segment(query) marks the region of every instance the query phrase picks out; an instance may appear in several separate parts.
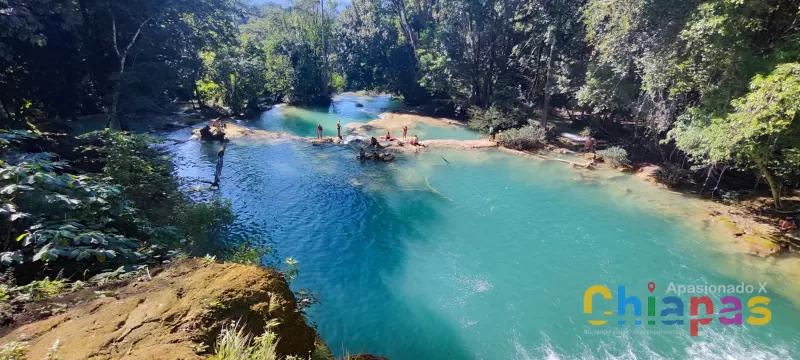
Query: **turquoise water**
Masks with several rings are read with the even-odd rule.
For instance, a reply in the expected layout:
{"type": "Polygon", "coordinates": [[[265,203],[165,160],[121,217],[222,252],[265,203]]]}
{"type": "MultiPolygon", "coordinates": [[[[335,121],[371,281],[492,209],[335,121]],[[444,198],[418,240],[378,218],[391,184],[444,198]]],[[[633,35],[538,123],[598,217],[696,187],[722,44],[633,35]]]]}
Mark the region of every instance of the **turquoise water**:
{"type": "Polygon", "coordinates": [[[391,99],[389,95],[371,96],[352,94],[341,94],[334,97],[329,107],[303,108],[288,106],[277,106],[264,113],[254,121],[247,122],[248,126],[259,129],[274,131],[287,132],[306,137],[315,137],[317,124],[323,125],[323,136],[336,136],[336,122],[340,120],[343,127],[349,122],[368,122],[377,118],[380,113],[389,110],[400,108],[403,103],[391,99]],[[359,103],[364,106],[358,108],[359,103]]]}
{"type": "MultiPolygon", "coordinates": [[[[408,137],[418,136],[420,140],[442,139],[465,140],[474,140],[479,138],[478,133],[463,126],[449,125],[443,125],[439,126],[422,123],[418,123],[409,125],[408,137]]],[[[400,127],[396,129],[392,129],[391,135],[401,138],[402,133],[402,128],[400,127]]],[[[386,131],[371,131],[366,134],[368,136],[384,136],[386,131]]]]}
{"type": "MultiPolygon", "coordinates": [[[[394,359],[670,358],[790,358],[800,353],[800,316],[797,305],[797,267],[793,259],[761,260],[732,251],[725,241],[717,240],[702,221],[695,221],[697,204],[678,195],[660,191],[619,173],[577,171],[559,163],[545,163],[493,151],[454,151],[430,149],[389,164],[355,161],[353,151],[345,146],[313,146],[300,140],[270,144],[233,143],[227,148],[220,195],[231,200],[238,217],[229,240],[235,243],[249,237],[299,261],[300,274],[291,287],[312,289],[322,300],[309,311],[321,334],[336,354],[367,352],[394,359]],[[701,337],[690,337],[688,324],[668,333],[646,334],[614,322],[595,328],[585,321],[594,318],[583,314],[583,292],[593,284],[607,285],[615,295],[617,284],[644,300],[650,281],[657,283],[654,295],[664,298],[667,284],[730,284],[768,282],[772,321],[764,326],[722,326],[717,321],[701,329],[701,337]],[[593,329],[629,330],[604,334],[586,333],[593,329]]],[[[187,142],[174,147],[180,177],[208,179],[213,173],[218,145],[187,142]]],[[[675,328],[659,325],[657,331],[675,328]]]]}

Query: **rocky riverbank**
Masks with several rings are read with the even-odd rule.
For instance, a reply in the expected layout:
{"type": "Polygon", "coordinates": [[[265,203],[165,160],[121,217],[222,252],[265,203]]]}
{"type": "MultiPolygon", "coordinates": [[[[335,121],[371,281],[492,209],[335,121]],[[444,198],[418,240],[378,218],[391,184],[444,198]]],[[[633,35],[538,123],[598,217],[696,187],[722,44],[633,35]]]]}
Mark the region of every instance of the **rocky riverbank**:
{"type": "Polygon", "coordinates": [[[62,359],[208,359],[223,328],[232,322],[236,322],[254,336],[262,334],[269,323],[278,322],[271,330],[278,336],[277,351],[280,356],[296,355],[300,358],[332,359],[326,345],[306,322],[282,274],[272,269],[234,264],[220,264],[198,259],[186,259],[168,266],[152,277],[152,281],[137,281],[109,292],[83,291],[69,296],[82,298],[64,313],[6,330],[0,341],[0,345],[18,341],[27,348],[29,359],[44,359],[55,343],[59,343],[57,355],[62,359]]]}

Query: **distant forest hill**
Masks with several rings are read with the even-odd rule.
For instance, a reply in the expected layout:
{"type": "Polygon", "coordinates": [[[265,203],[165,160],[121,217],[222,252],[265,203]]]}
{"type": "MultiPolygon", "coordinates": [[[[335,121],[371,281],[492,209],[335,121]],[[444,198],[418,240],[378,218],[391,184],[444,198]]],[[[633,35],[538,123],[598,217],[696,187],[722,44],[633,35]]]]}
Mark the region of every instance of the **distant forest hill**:
{"type": "Polygon", "coordinates": [[[204,105],[225,107],[238,114],[260,97],[296,104],[325,103],[333,92],[347,89],[385,91],[402,95],[407,104],[428,106],[439,114],[474,118],[473,126],[480,130],[514,128],[535,119],[546,128],[551,107],[563,108],[590,119],[586,126],[609,137],[632,137],[629,143],[658,152],[667,142],[702,168],[723,164],[753,170],[770,185],[778,208],[782,191],[793,186],[800,174],[799,128],[800,79],[800,2],[796,0],[744,1],[718,0],[547,0],[364,0],[342,1],[300,0],[278,5],[242,3],[236,0],[142,0],[132,1],[78,0],[0,0],[0,113],[11,127],[23,127],[25,122],[108,113],[110,128],[123,127],[142,113],[157,111],[173,100],[196,100],[204,105]]]}

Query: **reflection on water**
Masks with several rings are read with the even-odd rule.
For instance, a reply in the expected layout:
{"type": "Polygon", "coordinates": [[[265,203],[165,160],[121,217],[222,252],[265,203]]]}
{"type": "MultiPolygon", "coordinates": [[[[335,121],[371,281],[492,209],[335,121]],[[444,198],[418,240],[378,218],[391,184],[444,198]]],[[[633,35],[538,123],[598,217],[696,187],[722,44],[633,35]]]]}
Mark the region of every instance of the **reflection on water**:
{"type": "MultiPolygon", "coordinates": [[[[726,250],[725,244],[715,240],[695,217],[697,204],[679,195],[661,191],[614,172],[587,172],[571,169],[562,164],[515,157],[498,151],[429,150],[421,154],[409,155],[391,164],[355,161],[354,153],[346,146],[312,146],[306,142],[292,141],[268,145],[235,143],[228,147],[220,195],[231,200],[238,217],[229,241],[251,238],[299,260],[300,275],[291,287],[313,289],[323,301],[311,310],[320,332],[335,352],[369,352],[395,359],[422,359],[607,358],[763,358],[790,357],[800,351],[800,314],[786,295],[797,294],[797,278],[775,270],[792,267],[791,262],[756,259],[726,250]],[[708,325],[697,338],[688,336],[688,323],[675,333],[657,334],[630,331],[593,335],[583,312],[583,293],[590,285],[626,285],[633,294],[645,299],[650,280],[659,285],[654,295],[663,298],[668,284],[734,284],[767,280],[773,321],[763,327],[708,325]]],[[[211,176],[218,146],[188,142],[174,146],[179,175],[185,178],[211,176]]],[[[598,329],[621,330],[621,326],[609,323],[598,329]]]]}

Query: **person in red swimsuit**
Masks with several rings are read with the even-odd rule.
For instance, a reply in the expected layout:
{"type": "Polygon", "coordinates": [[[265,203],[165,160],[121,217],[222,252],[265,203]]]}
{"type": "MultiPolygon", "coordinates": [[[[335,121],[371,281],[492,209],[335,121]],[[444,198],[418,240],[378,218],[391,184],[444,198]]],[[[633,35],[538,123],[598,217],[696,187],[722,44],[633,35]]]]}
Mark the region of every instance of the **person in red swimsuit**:
{"type": "Polygon", "coordinates": [[[798,229],[798,221],[796,218],[792,217],[786,217],[785,219],[780,222],[779,230],[783,231],[788,231],[798,229]]]}

